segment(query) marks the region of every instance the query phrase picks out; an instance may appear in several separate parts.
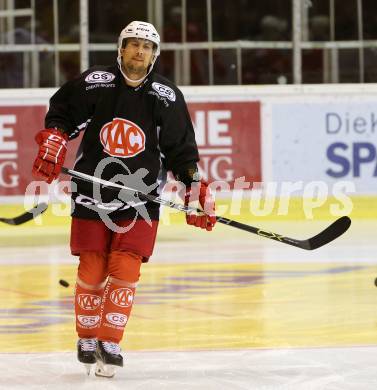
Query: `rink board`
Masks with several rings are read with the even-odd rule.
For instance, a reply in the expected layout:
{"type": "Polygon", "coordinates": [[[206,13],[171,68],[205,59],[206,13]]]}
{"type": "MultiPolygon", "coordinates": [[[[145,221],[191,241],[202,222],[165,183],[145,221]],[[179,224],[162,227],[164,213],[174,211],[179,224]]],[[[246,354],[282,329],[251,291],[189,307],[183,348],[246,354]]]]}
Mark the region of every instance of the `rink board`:
{"type": "MultiPolygon", "coordinates": [[[[242,195],[230,195],[218,193],[215,197],[217,215],[237,220],[300,220],[314,220],[318,219],[325,220],[347,215],[353,218],[377,218],[377,196],[354,196],[346,194],[347,200],[342,200],[331,196],[319,199],[315,197],[311,198],[295,197],[268,197],[260,195],[251,195],[252,191],[242,195]]],[[[44,221],[45,224],[60,225],[65,225],[70,214],[69,198],[64,198],[65,202],[48,202],[50,206],[47,212],[39,219],[37,225],[44,221]]],[[[0,204],[0,217],[14,217],[30,209],[37,203],[33,200],[19,197],[16,202],[8,201],[0,204]]],[[[163,223],[168,221],[179,222],[182,212],[166,207],[162,207],[161,219],[163,223]]],[[[182,203],[181,199],[176,195],[165,193],[161,197],[171,200],[175,203],[182,203]]],[[[46,200],[42,197],[39,203],[46,200]]]]}

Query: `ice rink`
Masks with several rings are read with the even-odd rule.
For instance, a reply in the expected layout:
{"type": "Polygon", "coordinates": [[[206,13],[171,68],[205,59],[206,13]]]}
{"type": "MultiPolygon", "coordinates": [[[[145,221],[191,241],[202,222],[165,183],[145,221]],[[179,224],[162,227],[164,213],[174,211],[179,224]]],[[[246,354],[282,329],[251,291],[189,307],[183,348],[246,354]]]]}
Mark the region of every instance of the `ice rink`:
{"type": "MultiPolygon", "coordinates": [[[[195,389],[215,390],[244,389],[262,390],[288,389],[361,390],[376,389],[377,333],[377,315],[375,311],[376,290],[374,279],[377,275],[375,220],[355,220],[347,233],[331,244],[312,252],[302,250],[224,226],[216,226],[215,232],[207,233],[179,224],[161,227],[154,255],[149,264],[144,265],[132,315],[122,345],[126,365],[112,379],[98,378],[92,374],[88,377],[76,358],[73,306],[73,289],[77,259],[70,255],[68,247],[68,224],[57,226],[46,224],[37,227],[34,222],[18,227],[1,226],[0,290],[2,305],[0,312],[0,389],[130,389],[134,390],[195,389]],[[62,278],[69,282],[71,287],[65,288],[57,283],[62,278]]],[[[330,223],[326,221],[284,222],[265,221],[261,226],[292,237],[305,238],[315,234],[330,223]]]]}

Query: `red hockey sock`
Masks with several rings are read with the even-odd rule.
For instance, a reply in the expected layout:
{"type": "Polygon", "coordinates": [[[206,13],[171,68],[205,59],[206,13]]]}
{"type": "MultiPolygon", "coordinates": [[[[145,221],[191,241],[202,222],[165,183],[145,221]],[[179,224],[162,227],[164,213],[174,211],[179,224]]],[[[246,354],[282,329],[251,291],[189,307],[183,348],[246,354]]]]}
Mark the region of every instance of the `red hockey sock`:
{"type": "Polygon", "coordinates": [[[79,338],[93,338],[97,337],[97,333],[100,323],[100,317],[101,299],[104,289],[103,287],[95,289],[91,288],[90,289],[82,287],[83,282],[78,279],[76,284],[75,299],[76,328],[79,338]]]}
{"type": "Polygon", "coordinates": [[[107,272],[106,255],[95,252],[85,252],[80,254],[80,262],[78,272],[75,294],[75,306],[76,330],[80,338],[93,338],[97,337],[97,333],[100,323],[100,311],[102,298],[107,272]]]}
{"type": "Polygon", "coordinates": [[[109,341],[119,343],[123,337],[123,333],[131,312],[136,286],[139,279],[142,257],[129,252],[119,251],[112,251],[108,257],[109,279],[104,290],[101,307],[100,324],[97,334],[98,339],[104,341],[109,341]]]}

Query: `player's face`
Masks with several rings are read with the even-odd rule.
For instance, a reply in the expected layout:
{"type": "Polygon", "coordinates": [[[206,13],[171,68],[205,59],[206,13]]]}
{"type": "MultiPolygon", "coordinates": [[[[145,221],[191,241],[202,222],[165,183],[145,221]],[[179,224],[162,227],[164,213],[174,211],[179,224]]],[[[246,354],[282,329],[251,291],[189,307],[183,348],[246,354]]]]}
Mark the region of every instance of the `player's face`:
{"type": "Polygon", "coordinates": [[[125,47],[121,49],[122,63],[124,71],[126,72],[128,77],[136,79],[144,76],[147,72],[148,67],[151,63],[154,55],[153,43],[149,40],[133,38],[129,38],[125,47]]]}

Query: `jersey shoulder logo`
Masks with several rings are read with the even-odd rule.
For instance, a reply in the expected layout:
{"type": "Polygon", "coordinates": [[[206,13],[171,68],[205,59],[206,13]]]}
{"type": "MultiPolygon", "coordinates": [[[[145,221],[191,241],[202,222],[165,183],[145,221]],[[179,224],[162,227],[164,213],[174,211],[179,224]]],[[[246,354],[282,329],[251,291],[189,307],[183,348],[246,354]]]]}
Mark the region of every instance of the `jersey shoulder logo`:
{"type": "Polygon", "coordinates": [[[111,156],[123,158],[128,158],[133,157],[145,150],[145,142],[146,138],[142,129],[137,125],[131,121],[121,118],[115,118],[110,122],[106,123],[100,130],[100,140],[104,148],[104,151],[111,156]]]}
{"type": "Polygon", "coordinates": [[[161,96],[166,98],[174,102],[176,99],[176,95],[172,88],[169,87],[165,85],[161,84],[157,82],[153,82],[152,84],[152,88],[161,96]]]}
{"type": "Polygon", "coordinates": [[[88,83],[108,83],[115,79],[115,75],[109,72],[103,71],[94,71],[86,76],[85,81],[88,83]]]}

